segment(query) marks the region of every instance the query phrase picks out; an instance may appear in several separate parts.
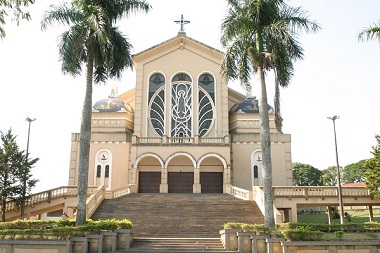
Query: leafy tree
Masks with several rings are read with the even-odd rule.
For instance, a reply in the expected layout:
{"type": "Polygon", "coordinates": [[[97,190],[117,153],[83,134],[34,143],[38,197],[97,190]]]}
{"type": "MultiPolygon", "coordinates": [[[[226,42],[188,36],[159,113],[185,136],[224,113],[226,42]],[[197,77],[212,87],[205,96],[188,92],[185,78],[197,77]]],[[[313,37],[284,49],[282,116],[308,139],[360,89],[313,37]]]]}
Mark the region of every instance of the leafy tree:
{"type": "Polygon", "coordinates": [[[265,211],[265,225],[269,227],[275,227],[273,204],[271,147],[267,96],[265,78],[265,72],[274,69],[277,71],[277,79],[280,85],[286,86],[289,82],[292,75],[292,61],[302,57],[302,49],[297,41],[297,37],[300,31],[316,31],[319,27],[314,23],[308,20],[301,8],[294,8],[289,6],[282,0],[227,0],[228,4],[227,15],[221,24],[222,32],[221,43],[227,50],[221,67],[225,77],[232,80],[239,79],[242,85],[249,91],[251,74],[255,73],[259,76],[260,90],[260,94],[259,105],[261,128],[260,134],[263,157],[263,176],[265,211]]]}
{"type": "Polygon", "coordinates": [[[380,20],[379,22],[374,24],[374,25],[364,29],[363,31],[359,33],[358,38],[358,39],[363,41],[366,40],[368,41],[369,40],[377,39],[380,43],[380,20]]]}
{"type": "Polygon", "coordinates": [[[372,195],[373,195],[377,198],[380,199],[380,150],[380,135],[376,135],[375,137],[377,142],[377,145],[372,147],[372,153],[374,157],[370,159],[366,160],[364,166],[366,170],[364,173],[365,180],[367,187],[370,191],[372,195]]]}
{"type": "Polygon", "coordinates": [[[2,221],[5,221],[5,207],[7,201],[13,201],[20,205],[22,198],[23,187],[24,189],[23,182],[24,176],[26,176],[27,187],[25,190],[29,195],[31,190],[34,187],[38,180],[32,179],[31,169],[34,165],[39,159],[38,158],[27,161],[25,152],[20,150],[16,142],[16,136],[13,135],[11,129],[6,133],[0,132],[1,136],[0,157],[0,196],[2,215],[2,221]]]}
{"type": "MultiPolygon", "coordinates": [[[[337,167],[335,166],[329,166],[327,169],[323,170],[322,171],[323,175],[322,176],[323,185],[328,186],[336,186],[338,182],[337,177],[337,167]]],[[[342,169],[340,166],[340,173],[342,174],[342,169]]],[[[342,175],[339,177],[342,179],[342,175]]]]}
{"type": "Polygon", "coordinates": [[[364,173],[366,169],[364,165],[364,164],[366,160],[361,160],[361,161],[345,166],[342,172],[343,177],[342,178],[343,183],[353,183],[364,182],[364,180],[365,182],[364,173]]]}
{"type": "Polygon", "coordinates": [[[14,18],[17,22],[18,23],[20,19],[24,19],[29,20],[31,19],[29,12],[25,12],[22,8],[22,7],[26,7],[30,4],[34,4],[35,0],[0,0],[0,39],[5,38],[6,34],[4,29],[3,26],[6,22],[5,21],[6,16],[8,16],[8,12],[12,12],[14,18]]]}
{"type": "Polygon", "coordinates": [[[323,172],[319,170],[308,164],[304,164],[296,162],[297,163],[292,163],[293,175],[293,185],[298,186],[323,186],[322,177],[323,172]]]}
{"type": "Polygon", "coordinates": [[[64,74],[69,74],[76,76],[81,74],[83,65],[86,65],[86,89],[82,114],[82,119],[80,131],[80,143],[78,177],[78,201],[77,208],[76,225],[83,225],[86,221],[86,201],[88,181],[89,152],[90,148],[91,126],[91,114],[93,82],[98,83],[104,82],[109,78],[120,78],[121,74],[124,69],[133,67],[133,63],[131,55],[132,46],[127,39],[121,33],[115,25],[117,21],[131,13],[141,10],[147,12],[152,8],[145,0],[74,0],[70,5],[65,3],[58,6],[52,6],[45,14],[41,23],[42,30],[55,23],[68,25],[69,29],[60,36],[59,49],[60,59],[62,63],[62,70],[64,74]]]}

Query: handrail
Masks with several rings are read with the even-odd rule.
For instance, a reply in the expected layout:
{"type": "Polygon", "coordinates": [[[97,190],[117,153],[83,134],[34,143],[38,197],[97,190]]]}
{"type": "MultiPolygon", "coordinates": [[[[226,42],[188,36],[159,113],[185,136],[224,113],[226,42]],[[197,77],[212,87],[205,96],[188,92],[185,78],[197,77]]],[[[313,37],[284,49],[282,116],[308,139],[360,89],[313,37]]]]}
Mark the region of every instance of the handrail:
{"type": "Polygon", "coordinates": [[[91,217],[103,200],[104,200],[105,196],[105,189],[104,185],[100,186],[99,186],[93,194],[87,199],[86,204],[86,217],[91,217]]]}
{"type": "MultiPolygon", "coordinates": [[[[45,202],[49,202],[49,203],[54,199],[61,198],[59,197],[77,196],[77,186],[62,186],[60,187],[45,191],[29,195],[27,201],[25,202],[25,206],[33,206],[38,203],[45,202]]],[[[15,210],[19,207],[18,206],[15,202],[11,201],[7,201],[5,207],[5,211],[15,210]]],[[[87,194],[87,195],[91,195],[95,192],[97,187],[88,187],[87,194]]]]}

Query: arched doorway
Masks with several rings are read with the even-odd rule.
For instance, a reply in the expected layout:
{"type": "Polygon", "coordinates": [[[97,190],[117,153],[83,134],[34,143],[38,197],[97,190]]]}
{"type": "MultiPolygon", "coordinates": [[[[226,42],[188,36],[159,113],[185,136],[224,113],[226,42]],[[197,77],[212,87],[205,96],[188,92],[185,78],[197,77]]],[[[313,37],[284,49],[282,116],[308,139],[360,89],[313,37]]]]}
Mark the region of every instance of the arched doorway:
{"type": "Polygon", "coordinates": [[[167,167],[168,175],[168,193],[193,193],[194,177],[194,163],[187,156],[183,155],[178,155],[172,158],[171,158],[169,162],[167,167]]]}
{"type": "Polygon", "coordinates": [[[223,169],[223,165],[221,161],[217,158],[215,157],[206,157],[206,158],[202,160],[200,167],[200,175],[201,193],[223,193],[223,174],[224,176],[223,169]]]}
{"type": "Polygon", "coordinates": [[[138,165],[138,192],[141,193],[159,193],[160,191],[161,179],[161,170],[162,168],[160,163],[156,158],[151,156],[147,156],[147,157],[142,158],[138,165]]]}

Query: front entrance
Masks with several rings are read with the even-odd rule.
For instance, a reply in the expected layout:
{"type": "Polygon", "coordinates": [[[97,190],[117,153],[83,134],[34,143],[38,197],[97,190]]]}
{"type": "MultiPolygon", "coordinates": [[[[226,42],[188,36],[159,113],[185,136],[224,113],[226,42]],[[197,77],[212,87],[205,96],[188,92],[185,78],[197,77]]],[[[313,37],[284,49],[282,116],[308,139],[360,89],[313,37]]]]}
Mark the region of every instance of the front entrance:
{"type": "Polygon", "coordinates": [[[204,193],[223,193],[223,172],[201,172],[200,174],[201,192],[204,193]]]}
{"type": "Polygon", "coordinates": [[[171,193],[193,193],[194,176],[194,172],[168,172],[168,192],[171,193]]]}
{"type": "Polygon", "coordinates": [[[141,193],[159,193],[160,189],[161,179],[161,172],[139,172],[139,188],[138,192],[141,193]]]}

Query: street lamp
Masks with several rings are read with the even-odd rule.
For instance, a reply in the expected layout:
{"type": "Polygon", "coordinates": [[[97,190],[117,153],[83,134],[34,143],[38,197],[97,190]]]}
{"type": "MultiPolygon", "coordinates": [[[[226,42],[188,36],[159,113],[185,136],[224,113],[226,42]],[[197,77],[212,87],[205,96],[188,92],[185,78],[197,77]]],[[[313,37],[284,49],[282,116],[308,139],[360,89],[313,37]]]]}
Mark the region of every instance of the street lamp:
{"type": "Polygon", "coordinates": [[[334,130],[335,146],[336,155],[337,171],[338,195],[340,214],[340,220],[341,224],[344,224],[344,215],[343,204],[342,193],[340,175],[340,170],[338,157],[337,140],[336,135],[335,120],[340,118],[337,116],[336,115],[332,117],[326,117],[329,119],[333,121],[334,130]]]}
{"type": "MultiPolygon", "coordinates": [[[[25,219],[24,218],[25,202],[26,193],[27,175],[26,176],[27,171],[25,167],[25,171],[23,177],[23,186],[22,191],[21,210],[21,220],[25,219]]],[[[37,119],[35,118],[30,118],[29,116],[24,120],[28,121],[28,135],[27,140],[26,159],[26,165],[28,162],[29,147],[29,143],[30,133],[31,123],[37,119]]]]}

